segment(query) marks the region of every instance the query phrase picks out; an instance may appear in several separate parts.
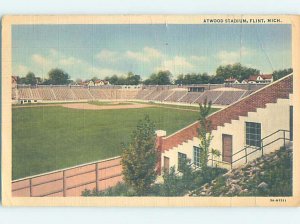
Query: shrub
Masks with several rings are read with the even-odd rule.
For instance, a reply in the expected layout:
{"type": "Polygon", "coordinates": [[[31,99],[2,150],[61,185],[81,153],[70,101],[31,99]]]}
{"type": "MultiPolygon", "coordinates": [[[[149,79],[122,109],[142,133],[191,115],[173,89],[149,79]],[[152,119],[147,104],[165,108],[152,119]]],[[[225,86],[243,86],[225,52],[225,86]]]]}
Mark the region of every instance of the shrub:
{"type": "Polygon", "coordinates": [[[155,147],[156,139],[154,128],[154,123],[150,121],[149,116],[145,116],[144,120],[140,120],[137,125],[136,130],[134,130],[132,135],[130,144],[126,147],[124,147],[122,155],[123,178],[126,184],[132,188],[139,195],[145,195],[150,189],[150,187],[154,182],[157,176],[156,169],[157,156],[155,147]]]}

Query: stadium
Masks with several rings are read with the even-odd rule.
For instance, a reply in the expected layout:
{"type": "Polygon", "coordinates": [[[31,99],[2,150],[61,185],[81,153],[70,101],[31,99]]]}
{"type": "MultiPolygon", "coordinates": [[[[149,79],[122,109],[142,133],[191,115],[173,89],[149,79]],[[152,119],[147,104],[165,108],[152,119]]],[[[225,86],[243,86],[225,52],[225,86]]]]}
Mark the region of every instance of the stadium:
{"type": "Polygon", "coordinates": [[[214,111],[245,97],[265,85],[259,84],[241,84],[228,87],[224,85],[172,86],[105,86],[101,87],[71,86],[32,86],[16,85],[13,89],[13,102],[17,103],[13,106],[14,141],[14,150],[19,152],[14,163],[24,166],[25,158],[31,156],[39,149],[42,157],[32,157],[26,169],[14,169],[14,178],[19,178],[79,164],[120,155],[119,149],[122,142],[127,142],[130,131],[135,125],[146,113],[153,117],[157,125],[157,129],[166,130],[168,135],[196,121],[198,116],[198,105],[207,99],[213,103],[214,111]],[[92,158],[85,158],[82,154],[69,160],[65,157],[69,154],[79,154],[75,152],[84,152],[87,157],[92,154],[92,158]],[[46,161],[39,166],[32,166],[32,158],[40,161],[43,157],[46,161]],[[34,135],[24,127],[31,127],[35,129],[37,134],[34,135]],[[22,154],[22,148],[32,148],[31,152],[26,150],[26,154],[22,154]],[[124,121],[124,127],[116,127],[124,121]],[[56,135],[57,127],[61,134],[56,135]],[[58,151],[50,150],[54,146],[58,151]],[[112,142],[108,139],[119,139],[112,142]],[[51,151],[55,164],[51,158],[51,151]],[[57,156],[61,153],[63,157],[57,156]],[[79,138],[84,135],[84,139],[79,138]]]}
{"type": "MultiPolygon", "coordinates": [[[[103,168],[101,175],[108,177],[98,183],[97,189],[105,189],[122,180],[120,166],[121,144],[127,142],[137,121],[147,114],[154,120],[158,132],[158,137],[160,144],[157,149],[161,152],[159,167],[178,167],[178,155],[187,155],[192,158],[193,151],[198,144],[197,134],[198,104],[207,99],[212,102],[212,116],[218,117],[231,107],[236,107],[235,111],[239,111],[240,104],[244,99],[249,101],[244,108],[250,107],[257,100],[251,100],[255,95],[272,88],[278,81],[271,84],[237,84],[178,86],[107,86],[97,87],[75,86],[32,86],[16,85],[12,92],[13,105],[13,170],[14,188],[13,192],[15,196],[29,195],[44,196],[78,196],[86,188],[96,188],[95,184],[85,180],[92,180],[97,177],[91,176],[79,179],[85,183],[79,184],[73,179],[74,185],[64,193],[56,182],[65,178],[57,177],[57,173],[65,169],[73,174],[67,178],[72,179],[75,175],[87,175],[81,171],[92,165],[94,161],[103,161],[109,165],[103,168]],[[28,179],[37,181],[37,185],[29,184],[28,179]],[[43,175],[50,175],[50,186],[46,186],[49,180],[43,175]],[[113,164],[114,171],[110,171],[110,158],[113,164]],[[38,193],[33,193],[33,188],[38,193]],[[53,192],[53,188],[59,189],[53,192]],[[42,183],[47,179],[46,184],[42,183]]],[[[210,158],[214,163],[218,163],[230,169],[234,160],[240,157],[232,157],[235,151],[225,149],[220,161],[210,158]]],[[[289,125],[289,116],[283,114],[282,122],[270,130],[265,130],[265,135],[281,130],[291,130],[289,125]]],[[[291,75],[285,78],[288,82],[282,91],[289,91],[283,98],[290,97],[291,91],[289,86],[291,81],[291,75]]],[[[219,135],[217,129],[223,122],[215,118],[215,136],[219,135]]],[[[213,142],[218,148],[222,148],[219,140],[213,142]]],[[[254,151],[252,157],[248,157],[248,161],[257,157],[254,151]]],[[[239,143],[234,149],[242,148],[243,143],[239,143]]],[[[245,158],[242,152],[240,162],[244,163],[245,158]]],[[[229,116],[236,117],[235,112],[231,112],[229,116]]],[[[278,104],[279,111],[284,106],[278,104]]],[[[93,174],[95,167],[90,168],[93,174]]],[[[274,99],[268,100],[275,103],[274,99]]],[[[226,128],[233,131],[232,127],[226,128]]],[[[229,131],[225,131],[228,137],[229,131]]],[[[289,107],[290,103],[285,103],[289,107]]],[[[273,109],[269,113],[274,113],[273,109]]],[[[243,125],[235,124],[242,127],[243,125]]]]}
{"type": "Polygon", "coordinates": [[[61,27],[44,25],[39,27],[25,26],[16,27],[13,31],[13,60],[11,97],[12,107],[12,195],[20,197],[62,197],[81,196],[84,189],[104,191],[123,181],[122,153],[123,145],[128,143],[139,121],[147,115],[155,125],[157,161],[156,168],[160,181],[164,170],[180,173],[180,164],[188,158],[196,171],[200,167],[199,104],[211,101],[211,109],[207,118],[211,124],[209,132],[213,137],[210,148],[218,150],[220,154],[216,157],[211,150],[207,165],[228,170],[236,169],[278,151],[282,147],[292,151],[293,131],[293,73],[291,59],[290,26],[283,26],[277,29],[273,27],[245,26],[241,37],[239,27],[232,25],[224,27],[189,25],[169,25],[170,36],[164,36],[165,25],[159,24],[151,27],[144,25],[131,26],[125,25],[90,26],[78,25],[61,27]],[[274,51],[269,55],[252,39],[256,34],[274,51]],[[241,46],[240,39],[245,39],[245,47],[241,46]],[[52,37],[59,33],[59,38],[52,37]],[[269,72],[264,75],[261,71],[269,72]],[[259,32],[252,31],[257,28],[259,32]]]}

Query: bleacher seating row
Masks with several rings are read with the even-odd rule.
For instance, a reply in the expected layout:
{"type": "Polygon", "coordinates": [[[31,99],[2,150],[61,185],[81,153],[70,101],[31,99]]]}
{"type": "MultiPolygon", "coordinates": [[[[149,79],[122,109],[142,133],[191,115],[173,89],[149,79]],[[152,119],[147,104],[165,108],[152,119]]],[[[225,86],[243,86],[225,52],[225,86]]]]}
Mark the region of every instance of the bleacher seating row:
{"type": "Polygon", "coordinates": [[[13,99],[21,100],[62,101],[91,100],[117,100],[121,99],[126,100],[133,100],[133,99],[149,101],[169,102],[188,103],[186,104],[199,103],[203,103],[205,99],[206,99],[216,105],[229,105],[250,94],[254,90],[234,89],[234,90],[223,88],[208,90],[201,92],[188,92],[188,89],[180,88],[165,88],[167,89],[159,88],[130,89],[114,88],[90,88],[84,87],[54,86],[37,86],[33,87],[27,86],[19,86],[12,91],[13,99]]]}

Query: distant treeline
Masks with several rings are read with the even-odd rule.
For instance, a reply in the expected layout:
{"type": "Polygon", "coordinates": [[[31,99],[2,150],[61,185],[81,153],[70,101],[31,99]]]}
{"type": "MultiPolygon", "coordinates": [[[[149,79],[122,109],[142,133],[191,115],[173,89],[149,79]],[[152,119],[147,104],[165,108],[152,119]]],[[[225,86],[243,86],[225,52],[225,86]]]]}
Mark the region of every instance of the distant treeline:
{"type": "MultiPolygon", "coordinates": [[[[141,76],[130,72],[127,75],[121,76],[114,75],[105,77],[104,80],[108,81],[112,85],[136,85],[140,84],[151,85],[170,85],[175,84],[179,85],[196,84],[223,84],[225,79],[231,78],[235,78],[240,82],[248,78],[252,75],[256,75],[260,74],[260,70],[243,66],[239,63],[235,63],[237,64],[223,66],[219,66],[216,71],[215,75],[209,75],[206,73],[195,73],[181,74],[173,79],[173,75],[168,71],[160,71],[156,73],[151,74],[148,79],[142,80],[141,76]]],[[[37,77],[34,73],[30,72],[24,77],[18,79],[18,84],[27,84],[34,85],[38,84],[49,85],[57,85],[78,84],[87,83],[89,80],[84,81],[80,79],[74,80],[76,81],[71,80],[69,74],[59,68],[55,68],[48,72],[48,78],[44,79],[37,77]]],[[[292,67],[287,69],[277,70],[272,73],[274,81],[287,75],[293,72],[292,67]]],[[[94,77],[90,80],[94,81],[98,80],[98,77],[94,77]]]]}

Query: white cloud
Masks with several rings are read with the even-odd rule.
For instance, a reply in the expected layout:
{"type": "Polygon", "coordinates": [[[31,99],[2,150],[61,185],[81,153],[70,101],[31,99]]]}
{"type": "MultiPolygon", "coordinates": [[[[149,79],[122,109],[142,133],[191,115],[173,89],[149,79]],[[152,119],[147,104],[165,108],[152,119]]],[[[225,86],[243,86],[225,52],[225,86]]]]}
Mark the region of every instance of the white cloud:
{"type": "Polygon", "coordinates": [[[161,66],[155,69],[158,70],[169,70],[171,73],[176,74],[191,72],[195,72],[196,66],[189,62],[185,57],[180,56],[176,56],[168,60],[163,61],[161,66]]]}
{"type": "Polygon", "coordinates": [[[148,47],[144,47],[142,51],[136,51],[138,52],[130,51],[126,51],[125,56],[130,59],[132,59],[139,62],[148,62],[148,63],[152,61],[153,60],[158,60],[162,58],[163,56],[163,55],[159,50],[152,48],[148,47]]]}
{"type": "Polygon", "coordinates": [[[20,64],[21,65],[17,65],[15,71],[16,74],[15,75],[23,76],[27,74],[30,70],[27,66],[20,64]]]}
{"type": "Polygon", "coordinates": [[[106,76],[116,75],[120,75],[124,74],[124,72],[117,70],[105,68],[97,67],[90,67],[87,71],[91,72],[90,73],[95,75],[95,76],[104,78],[106,76]]]}
{"type": "MultiPolygon", "coordinates": [[[[90,77],[96,76],[100,78],[104,78],[106,76],[116,74],[120,75],[125,73],[118,70],[112,69],[106,67],[98,66],[76,57],[64,54],[54,49],[51,49],[43,55],[39,54],[34,54],[31,56],[32,62],[32,68],[35,68],[35,71],[38,76],[46,77],[47,72],[51,69],[57,67],[62,69],[69,73],[72,79],[74,80],[78,78],[87,79],[92,78],[90,77]]],[[[20,64],[16,69],[17,74],[21,74],[30,70],[27,67],[20,64]]],[[[111,57],[115,55],[114,53],[106,51],[107,52],[103,51],[98,54],[99,58],[109,55],[111,57]]]]}
{"type": "Polygon", "coordinates": [[[252,54],[253,53],[250,49],[243,47],[239,50],[235,51],[227,51],[225,50],[219,51],[216,57],[217,57],[222,65],[227,64],[231,64],[235,63],[240,62],[242,57],[248,56],[252,54]]]}
{"type": "Polygon", "coordinates": [[[58,55],[58,51],[55,49],[51,48],[49,51],[50,55],[53,56],[57,56],[58,55]]]}
{"type": "Polygon", "coordinates": [[[74,57],[62,57],[64,58],[60,59],[59,63],[62,65],[66,65],[67,66],[71,65],[74,66],[74,65],[82,63],[82,62],[81,60],[74,57]]]}
{"type": "Polygon", "coordinates": [[[145,54],[148,58],[161,58],[163,56],[161,52],[158,50],[154,48],[146,47],[143,49],[145,54]]]}
{"type": "Polygon", "coordinates": [[[126,57],[130,59],[131,59],[142,62],[147,62],[148,60],[148,58],[144,57],[144,55],[140,52],[127,51],[126,53],[126,57]]]}
{"type": "Polygon", "coordinates": [[[49,70],[56,67],[61,68],[70,74],[72,79],[80,78],[85,79],[91,78],[93,75],[102,78],[115,74],[120,75],[125,73],[133,67],[127,68],[128,66],[145,66],[153,71],[164,70],[168,70],[174,74],[197,72],[201,72],[201,67],[207,59],[206,57],[198,55],[182,56],[177,55],[169,58],[157,49],[146,46],[139,51],[125,51],[121,52],[117,51],[112,51],[108,49],[104,49],[94,56],[98,61],[89,62],[77,57],[63,53],[55,49],[51,49],[43,54],[33,54],[31,58],[32,60],[32,65],[31,67],[36,69],[36,74],[43,77],[46,77],[49,70]],[[110,62],[114,62],[114,67],[110,62]],[[134,61],[137,63],[130,63],[134,61]],[[123,68],[120,70],[117,68],[123,68]]]}
{"type": "Polygon", "coordinates": [[[114,51],[106,49],[101,50],[98,54],[95,55],[95,58],[99,60],[101,62],[113,62],[122,61],[133,60],[139,62],[149,63],[153,60],[156,60],[162,58],[163,54],[158,50],[154,48],[149,47],[145,46],[141,51],[130,51],[130,50],[123,52],[114,51]]]}
{"type": "Polygon", "coordinates": [[[33,62],[42,67],[48,66],[52,64],[52,60],[49,58],[47,58],[39,54],[33,54],[32,57],[31,56],[33,62]]]}
{"type": "Polygon", "coordinates": [[[202,56],[198,56],[192,55],[194,56],[190,56],[190,60],[196,63],[202,63],[206,61],[206,57],[202,56]]]}
{"type": "Polygon", "coordinates": [[[115,61],[119,59],[119,53],[115,51],[113,51],[106,49],[104,49],[100,51],[96,56],[96,58],[100,60],[101,61],[111,61],[111,62],[115,61]]]}

